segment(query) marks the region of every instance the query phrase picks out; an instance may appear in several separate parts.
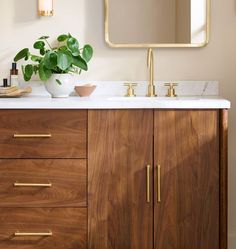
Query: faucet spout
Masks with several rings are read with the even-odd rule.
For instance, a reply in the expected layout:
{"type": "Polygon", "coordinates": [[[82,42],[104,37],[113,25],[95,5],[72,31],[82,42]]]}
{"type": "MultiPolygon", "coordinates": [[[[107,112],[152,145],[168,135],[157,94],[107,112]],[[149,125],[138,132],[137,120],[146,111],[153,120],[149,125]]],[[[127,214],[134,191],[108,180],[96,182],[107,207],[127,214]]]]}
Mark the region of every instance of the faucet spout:
{"type": "Polygon", "coordinates": [[[147,54],[147,64],[149,71],[149,78],[148,91],[147,96],[150,97],[154,97],[156,96],[155,92],[154,77],[154,61],[153,50],[150,48],[149,47],[147,54]]]}

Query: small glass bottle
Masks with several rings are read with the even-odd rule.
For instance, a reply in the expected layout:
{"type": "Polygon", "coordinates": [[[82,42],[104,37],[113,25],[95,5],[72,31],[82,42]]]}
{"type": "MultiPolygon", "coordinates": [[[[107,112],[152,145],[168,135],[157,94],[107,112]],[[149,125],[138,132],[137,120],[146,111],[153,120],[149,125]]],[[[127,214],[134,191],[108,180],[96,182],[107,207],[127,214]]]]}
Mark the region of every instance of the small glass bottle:
{"type": "Polygon", "coordinates": [[[3,80],[3,87],[8,87],[8,80],[9,79],[5,78],[3,80]]]}
{"type": "Polygon", "coordinates": [[[17,65],[16,63],[12,63],[12,69],[10,71],[10,86],[17,86],[17,87],[19,86],[18,73],[17,65]]]}

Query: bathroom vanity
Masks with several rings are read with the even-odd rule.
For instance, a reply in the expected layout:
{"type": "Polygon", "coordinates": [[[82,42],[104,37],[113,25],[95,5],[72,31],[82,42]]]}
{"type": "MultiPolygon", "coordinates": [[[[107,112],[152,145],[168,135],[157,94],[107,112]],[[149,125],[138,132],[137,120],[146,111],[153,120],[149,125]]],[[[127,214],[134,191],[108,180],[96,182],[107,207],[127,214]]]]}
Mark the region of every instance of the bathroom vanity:
{"type": "Polygon", "coordinates": [[[142,97],[127,99],[116,97],[102,98],[97,96],[90,98],[53,99],[46,97],[28,97],[15,100],[9,99],[1,100],[0,145],[0,249],[11,249],[57,249],[196,249],[227,249],[227,138],[229,101],[216,97],[209,97],[170,99],[163,97],[153,99],[142,97]]]}

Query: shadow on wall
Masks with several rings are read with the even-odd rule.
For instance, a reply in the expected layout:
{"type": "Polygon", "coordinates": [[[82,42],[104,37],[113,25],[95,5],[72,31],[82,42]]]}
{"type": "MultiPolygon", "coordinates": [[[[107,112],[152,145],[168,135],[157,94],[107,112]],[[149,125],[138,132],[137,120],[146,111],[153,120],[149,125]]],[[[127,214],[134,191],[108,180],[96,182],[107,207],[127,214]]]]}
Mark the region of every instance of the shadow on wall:
{"type": "Polygon", "coordinates": [[[107,45],[105,44],[104,35],[104,0],[93,0],[91,1],[85,0],[85,14],[84,12],[85,18],[85,31],[86,29],[85,36],[85,40],[92,44],[96,49],[96,55],[98,51],[100,53],[101,56],[106,49],[107,49],[107,45]]]}
{"type": "Polygon", "coordinates": [[[14,0],[14,22],[17,23],[23,23],[37,20],[39,18],[37,14],[37,1],[27,0],[14,0]]]}

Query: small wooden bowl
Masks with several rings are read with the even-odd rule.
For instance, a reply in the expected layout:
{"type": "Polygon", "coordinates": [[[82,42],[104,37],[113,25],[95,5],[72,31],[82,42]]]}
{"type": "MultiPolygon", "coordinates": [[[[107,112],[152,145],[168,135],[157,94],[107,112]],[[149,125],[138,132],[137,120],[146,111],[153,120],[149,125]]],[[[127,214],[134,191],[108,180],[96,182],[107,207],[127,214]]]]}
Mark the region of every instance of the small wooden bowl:
{"type": "Polygon", "coordinates": [[[90,96],[92,93],[96,88],[96,86],[94,85],[84,85],[82,86],[75,86],[75,90],[81,98],[82,97],[90,96]]]}

